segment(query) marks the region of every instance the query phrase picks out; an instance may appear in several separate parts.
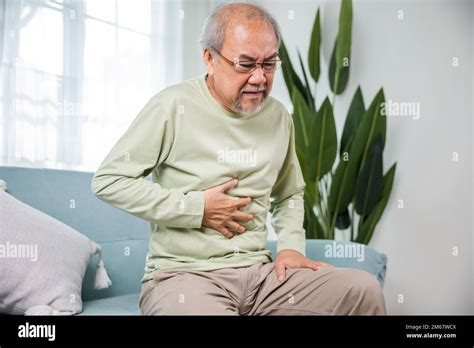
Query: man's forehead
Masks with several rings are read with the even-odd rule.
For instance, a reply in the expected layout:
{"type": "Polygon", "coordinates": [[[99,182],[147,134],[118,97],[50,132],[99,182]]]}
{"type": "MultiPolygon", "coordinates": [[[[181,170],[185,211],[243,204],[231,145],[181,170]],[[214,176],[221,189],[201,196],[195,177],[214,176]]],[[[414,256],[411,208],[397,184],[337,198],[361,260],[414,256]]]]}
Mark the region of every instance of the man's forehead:
{"type": "Polygon", "coordinates": [[[234,23],[229,23],[226,31],[223,44],[223,48],[227,48],[228,51],[233,53],[236,58],[243,59],[254,60],[259,59],[263,54],[264,59],[270,59],[276,56],[277,50],[277,41],[274,30],[268,23],[258,22],[234,23]]]}

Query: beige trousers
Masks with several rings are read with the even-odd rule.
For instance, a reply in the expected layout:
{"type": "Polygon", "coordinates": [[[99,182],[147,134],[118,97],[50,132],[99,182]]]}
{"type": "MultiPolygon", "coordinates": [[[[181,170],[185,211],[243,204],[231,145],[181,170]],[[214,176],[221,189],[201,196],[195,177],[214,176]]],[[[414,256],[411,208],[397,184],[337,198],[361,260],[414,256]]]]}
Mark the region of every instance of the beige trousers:
{"type": "Polygon", "coordinates": [[[172,270],[156,272],[154,279],[143,283],[140,298],[140,307],[143,315],[379,315],[386,314],[385,301],[381,287],[375,277],[364,271],[356,269],[329,267],[323,267],[316,271],[306,268],[298,268],[288,269],[286,277],[281,283],[277,278],[273,262],[269,263],[258,263],[249,267],[220,269],[212,271],[192,271],[172,270]]]}

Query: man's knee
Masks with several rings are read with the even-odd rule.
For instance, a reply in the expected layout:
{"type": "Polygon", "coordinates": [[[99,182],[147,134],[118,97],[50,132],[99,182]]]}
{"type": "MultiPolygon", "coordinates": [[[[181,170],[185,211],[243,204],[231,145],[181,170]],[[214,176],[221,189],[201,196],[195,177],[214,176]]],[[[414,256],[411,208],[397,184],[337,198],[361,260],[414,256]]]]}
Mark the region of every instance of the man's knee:
{"type": "Polygon", "coordinates": [[[341,269],[338,273],[338,281],[339,285],[346,289],[345,297],[353,302],[348,305],[353,305],[353,307],[350,314],[386,314],[385,301],[382,287],[376,278],[366,271],[358,269],[341,269]]]}
{"type": "Polygon", "coordinates": [[[382,288],[381,288],[380,284],[375,277],[366,271],[358,269],[352,269],[348,268],[341,270],[341,275],[345,278],[345,282],[349,285],[351,285],[354,290],[359,291],[363,293],[371,293],[376,294],[382,292],[382,288]]]}

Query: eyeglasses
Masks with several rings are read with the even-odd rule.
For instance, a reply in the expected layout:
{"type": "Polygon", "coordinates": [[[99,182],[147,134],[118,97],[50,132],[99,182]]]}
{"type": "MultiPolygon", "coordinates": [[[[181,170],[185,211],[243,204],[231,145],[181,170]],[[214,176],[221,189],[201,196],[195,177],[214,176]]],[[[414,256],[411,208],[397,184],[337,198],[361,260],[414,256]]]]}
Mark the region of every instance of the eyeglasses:
{"type": "Polygon", "coordinates": [[[272,59],[261,62],[245,60],[241,60],[238,58],[234,58],[234,62],[230,60],[220,53],[221,52],[213,47],[211,47],[213,51],[217,53],[221,57],[229,64],[233,66],[235,70],[241,73],[250,73],[257,69],[257,66],[260,65],[263,71],[267,73],[272,73],[276,70],[281,66],[282,62],[278,53],[276,55],[277,59],[272,59]]]}

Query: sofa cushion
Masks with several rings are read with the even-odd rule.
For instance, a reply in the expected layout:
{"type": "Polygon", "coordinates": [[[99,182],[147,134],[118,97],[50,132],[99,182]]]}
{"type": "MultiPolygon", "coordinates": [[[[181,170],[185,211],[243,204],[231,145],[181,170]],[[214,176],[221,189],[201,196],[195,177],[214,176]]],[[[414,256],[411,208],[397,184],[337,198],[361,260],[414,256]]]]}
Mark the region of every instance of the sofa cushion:
{"type": "Polygon", "coordinates": [[[84,301],[83,306],[83,311],[78,315],[142,315],[138,304],[139,302],[139,292],[134,294],[111,297],[97,300],[84,301]]]}
{"type": "MultiPolygon", "coordinates": [[[[0,189],[0,221],[2,222],[0,232],[0,313],[13,314],[24,314],[28,312],[38,314],[54,311],[55,314],[71,314],[80,312],[82,308],[81,291],[82,283],[86,268],[92,256],[102,251],[100,246],[72,228],[16,199],[4,191],[0,189]]],[[[98,260],[100,268],[97,274],[105,277],[106,283],[96,287],[107,287],[109,283],[102,260],[98,260]]]]}

